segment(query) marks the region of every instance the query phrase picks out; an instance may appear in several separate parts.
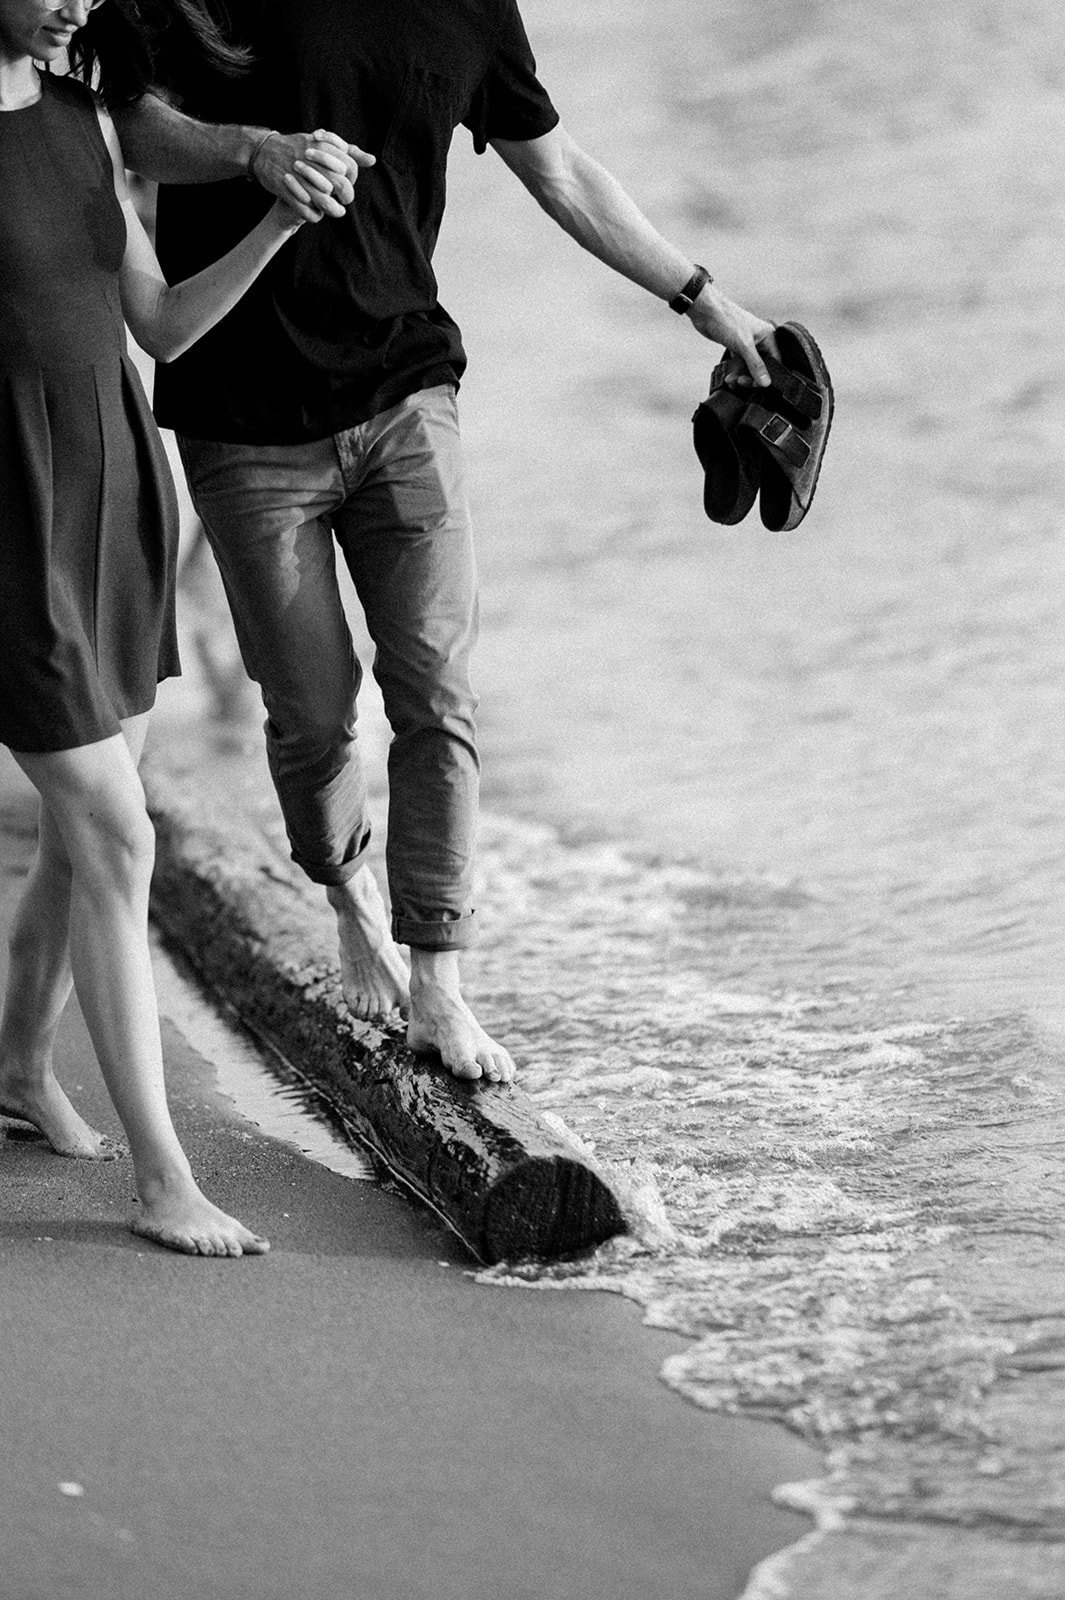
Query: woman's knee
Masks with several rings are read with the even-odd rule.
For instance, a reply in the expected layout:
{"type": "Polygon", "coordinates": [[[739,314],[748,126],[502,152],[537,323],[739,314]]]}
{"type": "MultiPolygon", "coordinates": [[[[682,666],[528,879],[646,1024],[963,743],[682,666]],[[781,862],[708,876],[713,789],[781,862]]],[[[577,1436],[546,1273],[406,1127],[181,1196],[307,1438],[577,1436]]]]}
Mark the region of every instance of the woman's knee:
{"type": "Polygon", "coordinates": [[[142,798],[140,805],[131,799],[119,804],[98,807],[82,819],[76,829],[76,843],[71,851],[74,877],[83,881],[103,882],[127,893],[147,892],[155,859],[155,832],[142,798]]]}
{"type": "Polygon", "coordinates": [[[138,772],[123,738],[119,736],[99,744],[40,757],[17,758],[38,789],[50,819],[42,834],[43,847],[53,861],[65,853],[74,880],[108,879],[131,889],[148,883],[154,861],[155,837],[138,772]]]}
{"type": "Polygon", "coordinates": [[[127,893],[146,892],[155,859],[155,832],[147,811],[143,789],[134,770],[105,775],[66,796],[55,820],[69,861],[73,880],[88,885],[106,885],[127,893]]]}

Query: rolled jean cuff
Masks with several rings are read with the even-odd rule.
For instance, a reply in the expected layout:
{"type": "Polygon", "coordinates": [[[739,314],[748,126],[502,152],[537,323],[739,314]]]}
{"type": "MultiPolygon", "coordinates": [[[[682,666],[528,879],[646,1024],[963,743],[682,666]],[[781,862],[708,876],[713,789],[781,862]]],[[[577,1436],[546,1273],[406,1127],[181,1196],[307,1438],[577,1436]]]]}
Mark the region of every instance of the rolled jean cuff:
{"type": "Polygon", "coordinates": [[[467,948],[475,941],[474,912],[468,914],[458,917],[425,921],[402,917],[393,917],[392,924],[393,937],[396,942],[417,948],[434,951],[458,950],[467,948]]]}

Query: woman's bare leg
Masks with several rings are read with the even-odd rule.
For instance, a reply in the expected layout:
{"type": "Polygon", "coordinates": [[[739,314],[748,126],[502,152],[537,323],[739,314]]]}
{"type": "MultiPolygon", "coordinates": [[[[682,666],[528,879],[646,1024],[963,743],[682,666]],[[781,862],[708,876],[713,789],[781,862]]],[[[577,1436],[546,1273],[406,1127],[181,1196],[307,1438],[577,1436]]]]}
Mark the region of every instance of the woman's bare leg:
{"type": "Polygon", "coordinates": [[[64,844],[48,809],[41,803],[37,854],[12,925],[7,989],[0,1029],[0,1114],[16,1117],[37,1127],[58,1154],[87,1159],[111,1159],[122,1153],[122,1145],[85,1123],[54,1076],[52,1061],[55,1036],[72,987],[68,934],[71,871],[64,844]]]}
{"type": "MultiPolygon", "coordinates": [[[[7,988],[0,1028],[0,1112],[35,1125],[59,1155],[88,1159],[113,1159],[124,1153],[122,1144],[91,1127],[79,1114],[54,1076],[52,1060],[56,1032],[73,986],[69,947],[70,864],[60,832],[42,799],[39,816],[37,853],[12,926],[7,988]]],[[[149,723],[146,714],[125,721],[122,731],[135,763],[139,763],[149,723]]]]}
{"type": "Polygon", "coordinates": [[[154,855],[154,836],[136,769],[137,739],[117,736],[92,745],[45,755],[14,754],[37,788],[62,840],[70,866],[69,943],[73,981],[108,1088],[130,1144],[140,1204],[133,1230],[177,1250],[208,1255],[262,1253],[267,1244],[207,1200],[196,1184],[172,1124],[166,1100],[158,1018],[148,938],[148,892],[154,855]]]}

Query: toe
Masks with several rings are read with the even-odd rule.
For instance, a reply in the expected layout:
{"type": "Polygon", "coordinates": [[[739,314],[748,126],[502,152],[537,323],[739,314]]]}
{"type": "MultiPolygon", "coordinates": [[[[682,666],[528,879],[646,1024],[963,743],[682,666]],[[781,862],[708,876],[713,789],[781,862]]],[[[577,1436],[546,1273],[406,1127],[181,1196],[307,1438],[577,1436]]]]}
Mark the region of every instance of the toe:
{"type": "Polygon", "coordinates": [[[167,1248],[186,1254],[195,1255],[200,1253],[196,1240],[185,1233],[165,1228],[150,1231],[147,1236],[167,1248]]]}
{"type": "Polygon", "coordinates": [[[506,1051],[499,1047],[495,1047],[489,1054],[488,1059],[490,1064],[488,1068],[488,1075],[495,1081],[505,1083],[511,1082],[514,1078],[516,1073],[515,1063],[506,1051]]]}

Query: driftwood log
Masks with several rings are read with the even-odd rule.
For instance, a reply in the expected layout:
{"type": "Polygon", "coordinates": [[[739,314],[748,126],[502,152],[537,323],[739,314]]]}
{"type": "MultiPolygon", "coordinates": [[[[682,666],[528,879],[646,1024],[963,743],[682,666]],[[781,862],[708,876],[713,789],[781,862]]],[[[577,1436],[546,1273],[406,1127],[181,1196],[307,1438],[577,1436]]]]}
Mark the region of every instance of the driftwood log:
{"type": "Polygon", "coordinates": [[[343,1007],[332,923],[297,871],[239,809],[228,808],[189,777],[156,767],[145,776],[158,842],[151,910],[165,940],[178,950],[204,983],[245,1026],[322,1095],[392,1175],[434,1209],[478,1258],[486,1263],[567,1257],[581,1252],[626,1229],[616,1197],[594,1164],[543,1121],[519,1087],[457,1082],[434,1058],[416,1054],[406,1046],[402,1030],[356,1022],[343,1007]]]}

